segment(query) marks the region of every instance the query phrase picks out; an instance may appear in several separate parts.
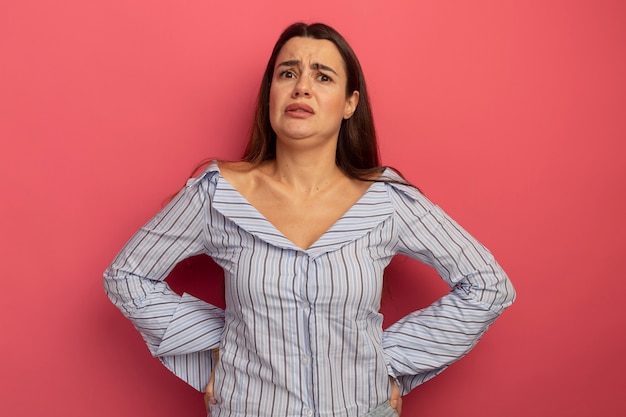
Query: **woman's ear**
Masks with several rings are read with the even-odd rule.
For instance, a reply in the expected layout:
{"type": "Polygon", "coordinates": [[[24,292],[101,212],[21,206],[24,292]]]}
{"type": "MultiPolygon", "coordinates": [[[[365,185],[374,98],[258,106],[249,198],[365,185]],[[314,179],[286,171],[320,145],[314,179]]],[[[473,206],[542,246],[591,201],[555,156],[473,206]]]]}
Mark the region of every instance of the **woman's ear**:
{"type": "Polygon", "coordinates": [[[345,119],[349,119],[354,113],[355,112],[358,105],[359,99],[359,92],[355,90],[356,91],[353,91],[352,95],[347,98],[343,118],[345,119]]]}

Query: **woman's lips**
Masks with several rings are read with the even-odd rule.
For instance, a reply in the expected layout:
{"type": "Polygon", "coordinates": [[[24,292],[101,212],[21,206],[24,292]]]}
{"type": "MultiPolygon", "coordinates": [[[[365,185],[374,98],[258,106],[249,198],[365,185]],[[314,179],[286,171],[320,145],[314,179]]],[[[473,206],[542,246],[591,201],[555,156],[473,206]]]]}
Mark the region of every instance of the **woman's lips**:
{"type": "Polygon", "coordinates": [[[289,105],[285,109],[285,113],[291,117],[300,118],[307,118],[315,114],[314,110],[309,106],[305,104],[301,103],[294,103],[289,105]]]}

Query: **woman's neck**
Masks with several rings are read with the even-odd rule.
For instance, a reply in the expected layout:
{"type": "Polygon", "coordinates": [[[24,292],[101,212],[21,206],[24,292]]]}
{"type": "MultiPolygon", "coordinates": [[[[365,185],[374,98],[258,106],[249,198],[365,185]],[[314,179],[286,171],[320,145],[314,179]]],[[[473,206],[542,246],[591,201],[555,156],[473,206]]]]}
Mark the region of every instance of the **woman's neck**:
{"type": "Polygon", "coordinates": [[[276,159],[266,166],[266,173],[272,177],[273,179],[293,188],[294,192],[311,193],[323,190],[334,184],[340,179],[345,178],[345,174],[337,167],[335,160],[335,149],[292,152],[281,151],[280,147],[277,147],[276,159]]]}

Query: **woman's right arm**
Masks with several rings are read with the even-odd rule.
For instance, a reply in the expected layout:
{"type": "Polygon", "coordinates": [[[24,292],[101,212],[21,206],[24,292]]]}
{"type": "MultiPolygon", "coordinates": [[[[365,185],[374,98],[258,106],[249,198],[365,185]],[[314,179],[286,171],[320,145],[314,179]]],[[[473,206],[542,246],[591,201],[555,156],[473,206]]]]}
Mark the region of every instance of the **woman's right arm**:
{"type": "Polygon", "coordinates": [[[140,333],[153,355],[159,358],[168,369],[197,389],[203,391],[209,379],[214,360],[212,349],[219,347],[224,323],[224,311],[189,294],[177,295],[164,281],[177,263],[186,258],[203,253],[210,254],[206,239],[210,197],[209,192],[210,182],[206,173],[203,178],[189,180],[187,184],[170,203],[137,232],[122,249],[104,273],[104,288],[110,299],[133,324],[140,333]]]}

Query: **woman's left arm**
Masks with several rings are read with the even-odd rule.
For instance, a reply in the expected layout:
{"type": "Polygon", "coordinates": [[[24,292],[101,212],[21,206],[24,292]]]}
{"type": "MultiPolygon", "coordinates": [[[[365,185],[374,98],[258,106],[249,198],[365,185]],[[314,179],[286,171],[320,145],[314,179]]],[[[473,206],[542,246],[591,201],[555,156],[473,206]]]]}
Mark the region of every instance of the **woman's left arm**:
{"type": "Polygon", "coordinates": [[[508,277],[487,249],[417,190],[409,186],[393,185],[390,189],[390,197],[396,209],[394,225],[397,229],[399,252],[434,267],[451,288],[449,293],[431,305],[406,316],[385,330],[383,336],[383,346],[387,358],[389,372],[399,383],[403,394],[408,393],[412,388],[437,375],[472,349],[487,329],[495,320],[515,299],[515,291],[508,277]]]}

